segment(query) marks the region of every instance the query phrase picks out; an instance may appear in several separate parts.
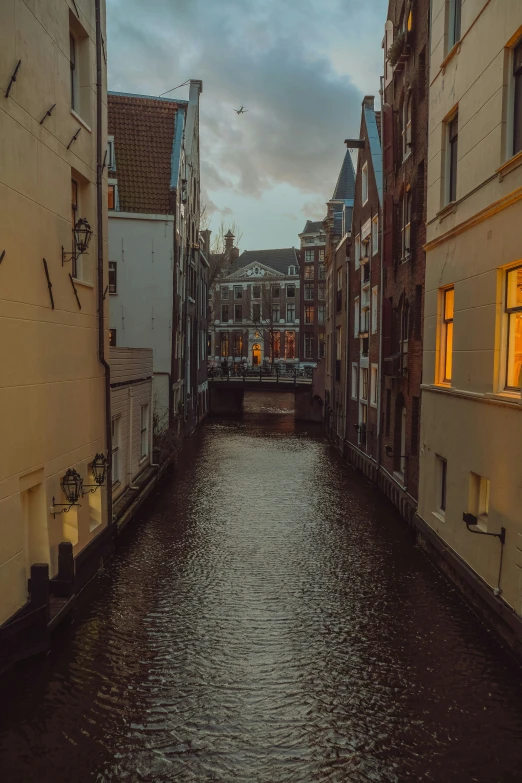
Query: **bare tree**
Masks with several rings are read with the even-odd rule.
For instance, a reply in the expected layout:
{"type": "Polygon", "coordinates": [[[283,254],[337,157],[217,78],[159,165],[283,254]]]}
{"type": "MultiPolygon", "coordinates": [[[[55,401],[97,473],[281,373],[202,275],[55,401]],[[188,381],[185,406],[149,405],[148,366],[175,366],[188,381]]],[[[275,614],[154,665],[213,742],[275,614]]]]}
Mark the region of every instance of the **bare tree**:
{"type": "MultiPolygon", "coordinates": [[[[275,284],[270,281],[268,286],[264,283],[260,283],[261,291],[261,296],[259,301],[252,301],[252,322],[261,332],[268,332],[270,349],[270,359],[273,364],[274,358],[280,358],[275,356],[277,343],[276,336],[280,329],[281,307],[281,290],[278,282],[275,284]]],[[[280,352],[280,343],[279,345],[279,354],[280,352]]]]}

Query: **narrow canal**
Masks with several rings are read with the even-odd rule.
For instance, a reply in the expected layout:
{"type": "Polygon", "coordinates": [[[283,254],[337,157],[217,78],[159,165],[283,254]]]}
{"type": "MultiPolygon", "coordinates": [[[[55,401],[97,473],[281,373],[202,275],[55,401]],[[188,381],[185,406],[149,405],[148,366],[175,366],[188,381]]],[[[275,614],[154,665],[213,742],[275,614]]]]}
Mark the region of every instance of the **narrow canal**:
{"type": "Polygon", "coordinates": [[[254,783],[395,782],[416,781],[506,783],[522,780],[522,673],[415,546],[410,533],[373,489],[348,467],[318,433],[294,425],[292,415],[281,412],[281,400],[271,401],[271,413],[259,399],[241,421],[210,421],[189,441],[178,471],[104,572],[97,577],[72,626],[59,632],[50,655],[20,665],[0,682],[0,780],[4,783],[111,781],[254,783]]]}

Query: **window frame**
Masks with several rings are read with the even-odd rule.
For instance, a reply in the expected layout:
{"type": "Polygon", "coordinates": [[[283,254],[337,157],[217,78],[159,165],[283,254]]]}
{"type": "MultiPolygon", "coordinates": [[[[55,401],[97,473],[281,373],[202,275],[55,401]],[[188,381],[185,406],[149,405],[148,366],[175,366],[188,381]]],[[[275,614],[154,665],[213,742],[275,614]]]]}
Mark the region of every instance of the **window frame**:
{"type": "Polygon", "coordinates": [[[445,199],[445,205],[449,205],[457,200],[458,169],[458,140],[459,132],[458,128],[459,114],[457,109],[445,123],[446,137],[446,176],[445,199]]]}
{"type": "Polygon", "coordinates": [[[312,333],[305,333],[304,338],[304,359],[313,359],[313,350],[314,344],[313,346],[314,341],[312,333]]]}
{"type": "Polygon", "coordinates": [[[115,295],[118,293],[117,280],[117,261],[108,261],[108,289],[109,295],[115,295]],[[111,277],[112,279],[113,282],[111,282],[111,277]]]}
{"type": "Polygon", "coordinates": [[[370,368],[370,382],[369,403],[371,407],[377,408],[378,404],[378,363],[371,363],[370,368]]]}
{"type": "Polygon", "coordinates": [[[291,283],[286,285],[286,297],[289,298],[296,298],[296,288],[295,283],[291,283]]]}
{"type": "Polygon", "coordinates": [[[241,285],[234,285],[234,297],[233,295],[234,300],[244,299],[243,298],[243,286],[241,285]]]}
{"type": "Polygon", "coordinates": [[[437,492],[436,513],[445,518],[447,507],[447,460],[443,457],[437,454],[436,453],[437,466],[437,492]]]}
{"type": "Polygon", "coordinates": [[[223,323],[228,323],[230,319],[229,320],[230,313],[229,308],[229,304],[221,304],[221,311],[220,316],[221,314],[220,322],[223,323]],[[226,308],[226,312],[227,318],[223,317],[224,312],[224,308],[226,308]]]}
{"type": "Polygon", "coordinates": [[[287,302],[286,307],[286,321],[289,323],[294,323],[295,321],[295,315],[296,307],[295,302],[287,302]],[[292,311],[293,313],[293,317],[289,317],[289,316],[292,311]]]}
{"type": "Polygon", "coordinates": [[[281,308],[279,302],[272,302],[271,307],[271,319],[273,323],[279,323],[281,319],[281,308]]]}
{"type": "Polygon", "coordinates": [[[379,247],[379,219],[377,214],[372,219],[371,233],[372,251],[372,256],[377,254],[379,247]]]}
{"type": "Polygon", "coordinates": [[[304,321],[305,325],[313,325],[315,316],[315,309],[314,305],[304,305],[304,321]]]}
{"type": "Polygon", "coordinates": [[[511,115],[509,124],[510,132],[509,148],[511,157],[522,153],[522,36],[511,49],[511,63],[510,71],[511,87],[510,91],[511,105],[511,115]],[[520,59],[520,65],[516,68],[517,53],[519,53],[520,59]]]}
{"type": "Polygon", "coordinates": [[[243,319],[243,309],[242,304],[234,304],[234,310],[233,317],[234,323],[242,323],[243,319]]]}
{"type": "Polygon", "coordinates": [[[79,87],[78,64],[78,52],[79,44],[78,37],[70,28],[69,33],[69,52],[70,74],[70,108],[77,114],[79,114],[79,87]]]}
{"type": "Polygon", "coordinates": [[[439,349],[438,383],[441,385],[451,386],[453,361],[454,319],[454,284],[440,289],[439,349]],[[453,300],[452,315],[450,319],[446,314],[446,297],[450,291],[453,292],[453,300]],[[448,359],[448,347],[449,346],[451,355],[450,370],[450,374],[449,378],[447,377],[448,359]]]}
{"type": "Polygon", "coordinates": [[[511,350],[510,343],[512,338],[511,334],[517,313],[522,313],[522,304],[509,307],[509,286],[510,274],[515,274],[522,269],[522,263],[505,270],[504,306],[505,338],[503,341],[503,347],[505,359],[504,384],[504,391],[512,393],[522,394],[522,364],[519,371],[520,386],[509,385],[510,365],[510,356],[511,350]]]}
{"type": "Polygon", "coordinates": [[[461,25],[462,0],[448,0],[447,7],[448,11],[447,32],[447,39],[448,43],[447,48],[447,52],[451,51],[453,48],[461,39],[462,32],[461,25]]]}
{"type": "Polygon", "coordinates": [[[355,269],[358,269],[360,267],[361,249],[361,240],[360,235],[356,235],[354,243],[354,259],[355,269]]]}

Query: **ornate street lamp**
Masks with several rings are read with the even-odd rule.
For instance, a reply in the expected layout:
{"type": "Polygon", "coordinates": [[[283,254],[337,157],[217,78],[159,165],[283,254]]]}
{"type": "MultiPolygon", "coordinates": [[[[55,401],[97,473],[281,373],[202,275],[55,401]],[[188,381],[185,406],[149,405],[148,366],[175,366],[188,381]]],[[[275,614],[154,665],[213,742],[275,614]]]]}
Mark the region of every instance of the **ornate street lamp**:
{"type": "Polygon", "coordinates": [[[108,460],[103,453],[97,453],[94,458],[91,464],[91,470],[96,484],[88,485],[83,484],[82,489],[82,495],[95,492],[104,483],[106,476],[108,460]],[[83,492],[86,488],[89,492],[83,492]]]}
{"type": "Polygon", "coordinates": [[[71,252],[64,251],[64,247],[62,245],[62,267],[65,262],[71,260],[76,261],[78,257],[87,251],[93,233],[89,223],[86,218],[80,218],[76,223],[74,227],[74,250],[71,252]]]}
{"type": "Polygon", "coordinates": [[[54,517],[58,514],[69,512],[72,506],[80,505],[77,502],[82,493],[83,480],[78,472],[70,467],[60,481],[60,485],[65,496],[68,502],[65,504],[55,503],[55,498],[52,499],[52,508],[58,507],[62,507],[62,511],[52,511],[54,517]]]}

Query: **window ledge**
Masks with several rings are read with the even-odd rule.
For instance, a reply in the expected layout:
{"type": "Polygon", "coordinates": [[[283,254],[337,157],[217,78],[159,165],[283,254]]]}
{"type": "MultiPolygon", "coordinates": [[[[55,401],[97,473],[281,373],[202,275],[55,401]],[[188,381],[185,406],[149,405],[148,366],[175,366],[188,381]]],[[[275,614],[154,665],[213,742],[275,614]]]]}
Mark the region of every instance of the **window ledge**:
{"type": "Polygon", "coordinates": [[[406,486],[404,482],[404,474],[398,471],[393,471],[393,477],[402,489],[406,490],[406,486]]]}
{"type": "Polygon", "coordinates": [[[445,70],[449,62],[453,59],[456,54],[460,52],[461,46],[461,40],[458,40],[449,51],[443,60],[440,66],[440,69],[443,74],[445,73],[445,70]]]}
{"type": "Polygon", "coordinates": [[[522,165],[522,151],[521,151],[515,155],[508,160],[497,169],[496,172],[498,176],[498,180],[501,182],[504,178],[509,173],[517,168],[522,165]]]}
{"type": "Polygon", "coordinates": [[[458,201],[451,201],[440,210],[437,212],[436,217],[441,223],[447,216],[456,212],[457,205],[458,201]]]}
{"type": "Polygon", "coordinates": [[[93,283],[76,278],[73,278],[75,284],[85,287],[85,288],[94,289],[94,283],[93,283]]]}
{"type": "Polygon", "coordinates": [[[140,458],[139,465],[142,465],[148,458],[148,453],[140,458]]]}
{"type": "Polygon", "coordinates": [[[71,115],[90,133],[92,133],[92,129],[91,128],[74,109],[71,108],[70,111],[71,115]]]}
{"type": "Polygon", "coordinates": [[[519,405],[522,405],[522,398],[521,394],[516,392],[504,391],[505,392],[493,393],[487,393],[483,396],[489,400],[497,401],[519,405]]]}
{"type": "Polygon", "coordinates": [[[441,511],[437,511],[439,512],[432,512],[433,516],[438,520],[444,524],[445,524],[445,513],[441,511]]]}

